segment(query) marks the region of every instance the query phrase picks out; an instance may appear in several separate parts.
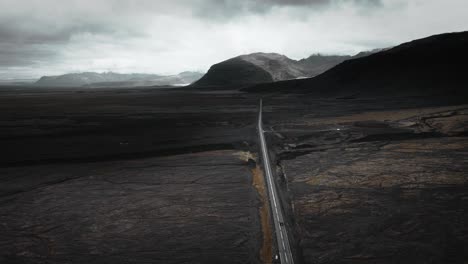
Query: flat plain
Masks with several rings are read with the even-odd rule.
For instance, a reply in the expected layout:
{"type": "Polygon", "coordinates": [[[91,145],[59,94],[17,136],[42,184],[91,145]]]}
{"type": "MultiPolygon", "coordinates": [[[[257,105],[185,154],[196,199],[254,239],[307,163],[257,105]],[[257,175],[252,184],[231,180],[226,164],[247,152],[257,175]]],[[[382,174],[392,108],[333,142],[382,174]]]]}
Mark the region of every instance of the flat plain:
{"type": "Polygon", "coordinates": [[[468,248],[466,227],[468,194],[466,183],[468,141],[466,137],[468,107],[462,98],[389,98],[321,99],[295,94],[253,94],[230,91],[182,89],[60,89],[4,87],[0,92],[0,232],[0,261],[7,263],[168,263],[270,263],[272,254],[271,226],[265,218],[265,197],[259,179],[259,168],[256,123],[259,97],[263,97],[265,128],[283,204],[288,216],[287,227],[291,232],[297,263],[392,263],[410,260],[414,263],[463,263],[468,248]]]}

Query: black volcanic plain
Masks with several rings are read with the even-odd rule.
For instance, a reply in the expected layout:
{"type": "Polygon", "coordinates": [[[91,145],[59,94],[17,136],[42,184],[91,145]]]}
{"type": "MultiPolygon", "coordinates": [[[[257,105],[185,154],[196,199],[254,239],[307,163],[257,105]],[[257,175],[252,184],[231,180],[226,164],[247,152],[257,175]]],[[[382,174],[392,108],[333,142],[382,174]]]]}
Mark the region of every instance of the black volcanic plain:
{"type": "MultiPolygon", "coordinates": [[[[208,89],[104,88],[66,88],[2,87],[0,91],[0,183],[0,263],[270,263],[274,246],[268,221],[264,221],[265,199],[257,177],[259,167],[256,124],[258,100],[263,97],[265,127],[282,203],[287,213],[286,228],[290,229],[297,263],[464,263],[468,257],[468,222],[467,156],[468,100],[451,91],[433,96],[419,85],[411,96],[397,88],[392,95],[376,96],[355,94],[343,98],[340,92],[322,99],[296,85],[289,87],[296,92],[285,92],[277,86],[295,82],[271,83],[272,94],[256,88],[256,93],[228,90],[224,87],[208,89]]],[[[346,62],[331,71],[341,71],[346,62]]],[[[463,83],[457,79],[458,91],[463,83]]]]}

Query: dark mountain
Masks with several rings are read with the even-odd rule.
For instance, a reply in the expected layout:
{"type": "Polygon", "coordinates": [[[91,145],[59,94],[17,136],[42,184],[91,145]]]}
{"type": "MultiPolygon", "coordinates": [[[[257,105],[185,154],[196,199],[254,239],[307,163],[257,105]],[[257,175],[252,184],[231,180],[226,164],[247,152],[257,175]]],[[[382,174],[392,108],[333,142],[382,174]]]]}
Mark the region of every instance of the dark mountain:
{"type": "Polygon", "coordinates": [[[305,59],[298,60],[298,64],[304,69],[305,73],[304,77],[314,77],[322,73],[344,61],[353,58],[353,56],[324,55],[318,54],[314,54],[305,59]]]}
{"type": "Polygon", "coordinates": [[[301,78],[308,77],[312,77],[322,73],[345,60],[353,58],[352,56],[337,56],[313,55],[308,58],[297,61],[276,53],[254,53],[247,55],[242,55],[219,63],[212,66],[206,74],[198,81],[193,84],[196,86],[240,86],[301,78]]]}
{"type": "Polygon", "coordinates": [[[303,74],[295,65],[294,61],[282,55],[273,53],[256,53],[248,55],[242,55],[219,63],[212,66],[204,76],[198,81],[193,84],[197,86],[218,86],[241,85],[245,85],[266,82],[270,82],[285,79],[290,79],[303,74]]]}
{"type": "Polygon", "coordinates": [[[433,95],[437,94],[456,95],[466,95],[468,88],[468,65],[468,32],[462,32],[437,35],[409,42],[368,56],[345,61],[332,69],[314,78],[307,79],[286,81],[275,83],[259,85],[245,89],[249,91],[272,91],[313,93],[319,96],[342,96],[365,95],[371,96],[388,95],[433,95]]]}
{"type": "Polygon", "coordinates": [[[187,85],[199,79],[204,74],[196,72],[183,72],[177,75],[170,75],[168,76],[152,74],[122,74],[110,72],[103,73],[87,72],[82,73],[74,73],[57,76],[43,76],[34,84],[38,86],[59,87],[125,87],[147,86],[166,85],[187,85]]]}

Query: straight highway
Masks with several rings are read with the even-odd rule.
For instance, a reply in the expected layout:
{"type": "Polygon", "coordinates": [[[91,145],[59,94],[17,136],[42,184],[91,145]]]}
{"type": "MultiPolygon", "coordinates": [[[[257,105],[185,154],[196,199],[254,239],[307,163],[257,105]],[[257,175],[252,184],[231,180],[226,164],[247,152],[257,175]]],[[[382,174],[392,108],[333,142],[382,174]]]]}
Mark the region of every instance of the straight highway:
{"type": "Polygon", "coordinates": [[[278,246],[278,253],[280,260],[280,264],[293,264],[294,262],[288,237],[287,231],[284,224],[284,217],[280,202],[278,197],[275,183],[273,179],[272,171],[269,158],[267,146],[265,141],[262,118],[263,104],[261,99],[258,120],[258,130],[260,142],[261,151],[267,186],[273,220],[275,229],[276,239],[278,246]]]}

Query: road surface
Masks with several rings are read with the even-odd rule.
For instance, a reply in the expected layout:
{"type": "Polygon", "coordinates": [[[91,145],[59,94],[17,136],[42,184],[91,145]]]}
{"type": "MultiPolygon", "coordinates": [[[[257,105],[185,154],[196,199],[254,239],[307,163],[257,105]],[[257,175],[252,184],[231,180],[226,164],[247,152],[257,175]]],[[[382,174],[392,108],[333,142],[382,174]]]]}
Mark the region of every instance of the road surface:
{"type": "Polygon", "coordinates": [[[262,100],[260,100],[260,107],[258,121],[258,129],[260,141],[260,144],[263,162],[268,192],[271,208],[272,216],[273,216],[276,238],[278,245],[278,253],[280,260],[281,264],[293,264],[294,262],[292,255],[291,248],[289,242],[287,231],[284,224],[284,217],[280,202],[278,197],[275,183],[273,179],[268,152],[267,146],[265,140],[263,127],[262,122],[262,100]]]}

